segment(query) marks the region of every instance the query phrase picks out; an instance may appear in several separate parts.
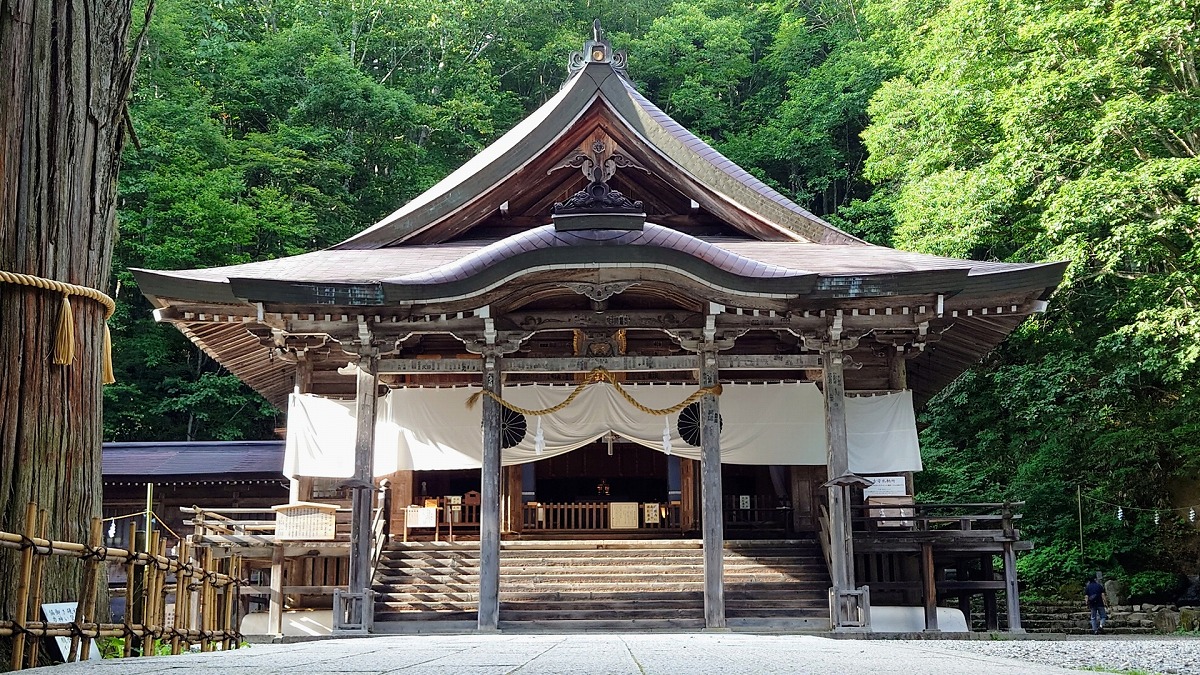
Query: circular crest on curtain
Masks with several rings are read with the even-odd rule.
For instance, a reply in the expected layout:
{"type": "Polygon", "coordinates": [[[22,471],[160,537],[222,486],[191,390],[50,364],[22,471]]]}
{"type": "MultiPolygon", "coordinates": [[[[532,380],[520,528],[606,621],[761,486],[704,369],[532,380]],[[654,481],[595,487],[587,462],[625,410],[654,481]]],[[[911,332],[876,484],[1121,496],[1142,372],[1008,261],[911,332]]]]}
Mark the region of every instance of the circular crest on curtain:
{"type": "MultiPolygon", "coordinates": [[[[680,411],[677,424],[678,432],[685,443],[697,447],[701,445],[701,428],[702,424],[701,405],[698,401],[690,404],[680,411]]],[[[719,429],[723,429],[723,417],[718,414],[718,423],[719,429]]]]}
{"type": "Polygon", "coordinates": [[[504,449],[515,447],[523,440],[527,432],[527,422],[525,416],[506,407],[501,407],[501,448],[504,449]]]}

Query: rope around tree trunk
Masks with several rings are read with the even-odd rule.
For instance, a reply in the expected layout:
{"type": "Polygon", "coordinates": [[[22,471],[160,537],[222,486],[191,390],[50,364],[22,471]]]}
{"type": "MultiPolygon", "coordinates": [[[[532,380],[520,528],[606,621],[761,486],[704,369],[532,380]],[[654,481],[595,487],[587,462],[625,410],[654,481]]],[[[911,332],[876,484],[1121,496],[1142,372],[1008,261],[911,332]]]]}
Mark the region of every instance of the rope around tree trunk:
{"type": "Polygon", "coordinates": [[[523,408],[508,402],[493,392],[486,390],[482,390],[471,395],[466,402],[468,409],[472,409],[482,396],[487,396],[498,402],[502,406],[520,414],[528,416],[540,416],[552,414],[567,407],[586,387],[599,382],[609,382],[624,399],[641,412],[654,416],[665,416],[676,413],[705,395],[721,396],[722,387],[719,383],[711,387],[703,387],[698,389],[681,402],[671,407],[659,409],[647,407],[639,402],[623,388],[612,373],[603,368],[594,368],[585,378],[568,396],[563,402],[548,408],[537,410],[523,408]]]}
{"type": "Polygon", "coordinates": [[[102,383],[109,384],[115,382],[112,366],[111,349],[111,336],[107,322],[115,311],[114,299],[95,289],[31,275],[14,273],[0,270],[0,282],[48,290],[62,293],[62,300],[55,338],[54,363],[58,365],[71,365],[75,356],[75,341],[73,312],[69,297],[73,295],[90,299],[103,305],[105,309],[102,357],[102,383]]]}

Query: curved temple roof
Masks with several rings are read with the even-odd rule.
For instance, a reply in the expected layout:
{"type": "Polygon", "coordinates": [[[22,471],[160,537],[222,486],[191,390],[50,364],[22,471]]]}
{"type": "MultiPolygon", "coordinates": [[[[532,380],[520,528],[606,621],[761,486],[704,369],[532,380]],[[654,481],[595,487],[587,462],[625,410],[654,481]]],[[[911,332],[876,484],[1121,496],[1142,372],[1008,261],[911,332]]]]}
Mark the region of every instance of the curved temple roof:
{"type": "MultiPolygon", "coordinates": [[[[752,310],[767,307],[784,314],[827,309],[888,313],[936,301],[937,358],[925,351],[908,363],[909,384],[922,402],[1006,338],[1061,280],[1066,263],[1016,264],[963,260],[899,251],[866,243],[836,228],[765,185],[677,123],[641,95],[616,64],[606,61],[585,63],[546,104],[438,184],[368,229],[327,250],[275,260],[201,270],[163,271],[133,270],[143,293],[195,343],[278,405],[293,387],[294,364],[274,357],[273,332],[281,332],[283,312],[325,317],[326,325],[368,314],[406,315],[468,313],[494,302],[497,311],[514,311],[535,284],[570,295],[570,282],[598,280],[659,287],[641,298],[703,300],[752,310]],[[581,153],[598,145],[622,160],[612,188],[646,204],[647,222],[639,229],[576,229],[551,225],[550,206],[578,189],[581,153]],[[518,219],[508,213],[510,204],[519,204],[518,219]]],[[[896,350],[884,335],[875,347],[896,350]]],[[[342,364],[350,356],[333,347],[342,364]]]]}

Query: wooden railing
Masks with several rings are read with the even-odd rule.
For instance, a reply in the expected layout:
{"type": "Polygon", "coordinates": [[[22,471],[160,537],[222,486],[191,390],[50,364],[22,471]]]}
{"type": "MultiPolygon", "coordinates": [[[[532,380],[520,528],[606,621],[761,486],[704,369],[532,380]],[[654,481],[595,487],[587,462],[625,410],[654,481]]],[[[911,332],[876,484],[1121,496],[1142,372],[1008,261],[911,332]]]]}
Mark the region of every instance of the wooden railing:
{"type": "Polygon", "coordinates": [[[790,525],[791,515],[791,507],[787,505],[780,505],[778,498],[774,496],[758,495],[747,495],[748,499],[743,500],[743,496],[735,495],[725,495],[723,499],[723,516],[726,526],[761,526],[765,525],[787,529],[790,525]]]}
{"type": "MultiPolygon", "coordinates": [[[[524,531],[548,531],[561,530],[572,531],[605,530],[611,529],[609,502],[551,503],[524,504],[522,511],[524,531]]],[[[647,520],[644,504],[639,503],[638,530],[660,530],[679,529],[679,504],[658,504],[655,511],[658,515],[657,522],[652,518],[647,520]]]]}
{"type": "Polygon", "coordinates": [[[885,533],[890,531],[945,532],[969,533],[977,530],[992,536],[999,529],[1005,537],[1015,539],[1020,538],[1015,524],[1023,517],[1019,511],[1025,502],[1008,502],[1004,503],[923,503],[901,504],[869,504],[852,506],[854,530],[878,533],[885,533]]]}
{"type": "MultiPolygon", "coordinates": [[[[0,635],[13,637],[10,667],[13,671],[36,666],[40,639],[48,637],[71,637],[65,661],[87,660],[92,641],[102,637],[124,637],[124,656],[133,656],[135,639],[141,641],[141,655],[156,655],[160,644],[170,643],[171,654],[180,654],[198,643],[202,651],[237,648],[241,645],[237,612],[241,560],[237,555],[215,562],[210,549],[193,558],[187,542],[180,543],[178,557],[166,556],[166,543],[152,532],[146,552],[103,547],[103,520],[92,518],[89,544],[50,540],[43,537],[47,532],[47,512],[30,503],[26,510],[25,534],[0,532],[0,547],[21,551],[18,577],[6,581],[16,584],[15,609],[12,621],[0,621],[0,635]],[[43,581],[47,559],[54,556],[80,559],[83,568],[77,609],[71,622],[33,621],[43,601],[43,581]],[[135,583],[126,584],[126,621],[120,624],[98,622],[101,579],[108,563],[124,565],[128,579],[143,576],[140,594],[135,583]],[[174,620],[166,625],[168,594],[174,594],[174,620]],[[132,615],[140,610],[140,622],[135,623],[132,615]]],[[[133,530],[129,540],[136,540],[133,530]]]]}

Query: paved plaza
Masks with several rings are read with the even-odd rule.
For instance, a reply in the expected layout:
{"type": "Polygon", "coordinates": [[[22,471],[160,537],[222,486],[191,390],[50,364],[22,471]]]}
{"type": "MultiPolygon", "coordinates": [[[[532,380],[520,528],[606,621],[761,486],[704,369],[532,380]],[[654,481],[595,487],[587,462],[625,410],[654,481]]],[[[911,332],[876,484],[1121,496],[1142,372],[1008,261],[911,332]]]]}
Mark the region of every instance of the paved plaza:
{"type": "Polygon", "coordinates": [[[917,642],[833,639],[812,636],[717,633],[639,633],[635,634],[569,634],[415,635],[326,640],[287,644],[256,645],[229,652],[78,663],[38,669],[32,672],[72,675],[78,673],[166,673],[181,671],[197,674],[229,675],[256,674],[320,675],[326,673],[416,673],[432,675],[575,674],[648,675],[756,675],[766,673],[815,673],[841,675],[852,673],[896,673],[904,675],[999,674],[1034,675],[1080,671],[955,650],[940,641],[917,642]]]}

